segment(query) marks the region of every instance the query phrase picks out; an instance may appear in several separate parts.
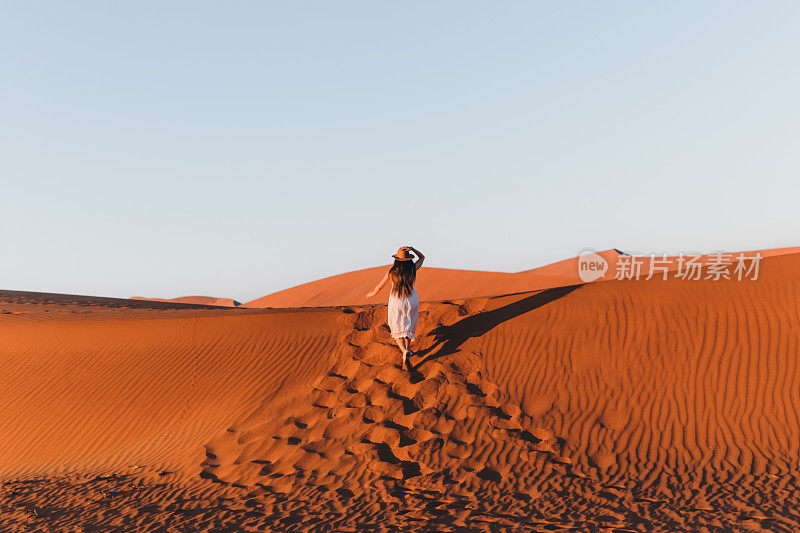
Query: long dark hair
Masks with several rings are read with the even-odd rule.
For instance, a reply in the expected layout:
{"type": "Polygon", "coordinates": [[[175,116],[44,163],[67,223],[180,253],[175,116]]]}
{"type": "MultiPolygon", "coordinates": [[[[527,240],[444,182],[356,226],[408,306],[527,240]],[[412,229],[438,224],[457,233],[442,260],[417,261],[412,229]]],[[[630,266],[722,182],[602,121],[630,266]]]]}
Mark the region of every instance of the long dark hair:
{"type": "Polygon", "coordinates": [[[389,272],[389,276],[392,282],[392,293],[402,297],[408,297],[411,295],[415,280],[416,274],[416,267],[412,260],[400,261],[396,259],[389,272]]]}

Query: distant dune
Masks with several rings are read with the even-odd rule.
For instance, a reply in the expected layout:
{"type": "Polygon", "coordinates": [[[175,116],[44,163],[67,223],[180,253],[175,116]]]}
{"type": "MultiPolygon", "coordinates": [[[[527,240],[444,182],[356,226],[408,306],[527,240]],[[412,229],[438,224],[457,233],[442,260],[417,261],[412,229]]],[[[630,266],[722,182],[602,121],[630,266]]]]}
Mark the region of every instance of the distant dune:
{"type": "Polygon", "coordinates": [[[261,531],[794,531],[800,529],[798,473],[800,464],[800,249],[764,250],[758,280],[615,280],[584,284],[575,282],[574,260],[516,274],[420,269],[419,291],[429,299],[421,306],[415,371],[403,371],[386,323],[385,293],[376,303],[348,304],[381,276],[384,266],[335,276],[260,299],[276,307],[338,302],[312,309],[228,309],[175,303],[0,291],[0,521],[2,530],[261,531]]]}
{"type": "Polygon", "coordinates": [[[186,296],[169,299],[153,298],[134,296],[130,299],[139,300],[160,301],[192,304],[201,305],[206,305],[226,307],[236,307],[241,305],[241,303],[229,298],[220,298],[205,296],[186,296]]]}
{"type": "MultiPolygon", "coordinates": [[[[416,286],[422,301],[438,301],[459,298],[485,297],[500,294],[508,294],[581,283],[578,276],[577,259],[573,258],[543,267],[518,273],[459,270],[426,266],[419,270],[416,286]]],[[[370,299],[365,296],[381,279],[391,265],[384,265],[333,276],[280,291],[246,303],[247,307],[261,308],[270,307],[278,308],[293,307],[355,305],[385,302],[387,297],[386,290],[370,299]]],[[[613,250],[607,250],[599,254],[611,260],[618,254],[613,250]]]]}

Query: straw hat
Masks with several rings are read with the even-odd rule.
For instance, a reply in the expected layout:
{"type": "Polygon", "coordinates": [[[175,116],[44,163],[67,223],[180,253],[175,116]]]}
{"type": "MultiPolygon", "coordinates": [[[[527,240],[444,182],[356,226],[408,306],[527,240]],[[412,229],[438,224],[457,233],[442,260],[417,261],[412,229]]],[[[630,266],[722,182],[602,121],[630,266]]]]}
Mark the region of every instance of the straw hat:
{"type": "Polygon", "coordinates": [[[409,261],[414,259],[414,256],[408,251],[407,247],[401,247],[396,254],[391,257],[399,261],[409,261]]]}

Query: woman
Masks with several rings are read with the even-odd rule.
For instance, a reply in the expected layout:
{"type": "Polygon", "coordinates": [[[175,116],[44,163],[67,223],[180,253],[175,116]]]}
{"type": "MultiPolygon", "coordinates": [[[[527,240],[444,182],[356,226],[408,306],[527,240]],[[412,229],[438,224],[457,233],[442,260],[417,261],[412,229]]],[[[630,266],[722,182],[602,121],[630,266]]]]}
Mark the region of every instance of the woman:
{"type": "Polygon", "coordinates": [[[393,265],[374,289],[366,295],[371,297],[377,294],[391,278],[392,284],[388,304],[388,321],[391,333],[402,353],[402,367],[411,370],[410,356],[414,354],[410,349],[411,342],[415,340],[414,332],[416,328],[418,317],[419,299],[414,286],[417,270],[421,267],[425,257],[422,253],[410,246],[402,246],[393,257],[395,260],[393,265]],[[414,262],[412,253],[419,258],[414,262]]]}

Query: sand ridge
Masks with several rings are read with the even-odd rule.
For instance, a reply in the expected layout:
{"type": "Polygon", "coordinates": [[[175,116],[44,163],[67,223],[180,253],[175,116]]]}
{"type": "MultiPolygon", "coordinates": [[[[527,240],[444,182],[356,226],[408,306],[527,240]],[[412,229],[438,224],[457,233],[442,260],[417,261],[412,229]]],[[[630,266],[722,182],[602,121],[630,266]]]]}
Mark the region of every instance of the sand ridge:
{"type": "MultiPolygon", "coordinates": [[[[579,256],[533,269],[515,273],[450,269],[430,266],[430,260],[418,273],[416,285],[422,301],[438,301],[465,298],[490,297],[505,294],[513,294],[586,283],[579,275],[579,256]]],[[[255,308],[282,308],[377,304],[386,299],[385,291],[369,299],[365,296],[377,283],[388,269],[390,264],[332,276],[273,293],[248,302],[243,306],[255,308]]],[[[641,271],[641,279],[648,277],[652,263],[655,276],[663,276],[661,270],[665,265],[669,277],[674,277],[681,267],[677,256],[657,257],[663,263],[653,263],[653,256],[636,256],[637,269],[641,271]]],[[[595,252],[597,256],[605,261],[608,269],[605,277],[594,282],[614,281],[618,278],[630,277],[629,267],[624,267],[618,277],[619,263],[632,257],[616,249],[595,252]]],[[[800,253],[800,248],[794,247],[729,253],[733,261],[740,254],[747,258],[757,255],[764,258],[800,253]]],[[[685,254],[684,259],[691,259],[700,265],[707,265],[719,259],[715,253],[695,255],[685,254]]]]}
{"type": "Polygon", "coordinates": [[[136,300],[142,300],[153,301],[170,302],[224,307],[237,307],[241,305],[241,303],[230,298],[222,298],[207,296],[186,296],[168,299],[158,298],[151,298],[136,296],[134,296],[129,299],[136,300]]]}

